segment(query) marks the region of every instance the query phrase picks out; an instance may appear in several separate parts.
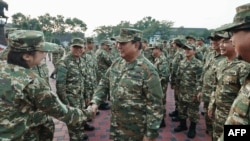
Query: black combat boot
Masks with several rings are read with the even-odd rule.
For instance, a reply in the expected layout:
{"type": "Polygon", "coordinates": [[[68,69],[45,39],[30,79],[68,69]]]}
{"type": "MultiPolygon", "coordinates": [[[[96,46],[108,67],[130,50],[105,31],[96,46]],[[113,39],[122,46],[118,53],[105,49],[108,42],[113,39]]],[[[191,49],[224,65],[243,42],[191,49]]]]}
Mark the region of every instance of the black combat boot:
{"type": "Polygon", "coordinates": [[[178,110],[176,108],[176,110],[170,113],[169,114],[170,117],[173,117],[178,116],[178,110]]]}
{"type": "Polygon", "coordinates": [[[191,122],[188,133],[187,134],[188,137],[190,138],[194,138],[196,134],[196,123],[195,122],[191,122]]]}
{"type": "Polygon", "coordinates": [[[186,130],[187,130],[186,119],[181,119],[180,121],[180,125],[175,128],[174,127],[174,132],[180,132],[186,130]]]}
{"type": "Polygon", "coordinates": [[[163,117],[160,127],[161,128],[166,127],[165,120],[163,117]]]}

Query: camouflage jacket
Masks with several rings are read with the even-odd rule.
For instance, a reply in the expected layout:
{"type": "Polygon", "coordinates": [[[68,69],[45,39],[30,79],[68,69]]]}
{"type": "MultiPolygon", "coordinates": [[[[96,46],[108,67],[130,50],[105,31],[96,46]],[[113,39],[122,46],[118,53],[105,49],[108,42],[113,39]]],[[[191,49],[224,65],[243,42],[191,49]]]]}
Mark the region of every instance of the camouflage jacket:
{"type": "Polygon", "coordinates": [[[231,62],[228,62],[226,57],[220,61],[218,65],[219,67],[216,68],[216,88],[215,92],[213,92],[210,98],[209,109],[214,111],[217,107],[221,109],[222,108],[225,113],[229,113],[230,108],[234,100],[238,94],[238,93],[246,78],[249,73],[250,69],[250,65],[247,63],[243,61],[241,61],[236,58],[231,62]]]}
{"type": "Polygon", "coordinates": [[[180,85],[176,82],[177,78],[176,80],[177,75],[176,72],[178,68],[179,64],[182,59],[184,59],[183,50],[184,49],[178,49],[176,52],[172,61],[172,64],[170,69],[171,81],[171,85],[176,85],[176,86],[180,85]]]}
{"type": "Polygon", "coordinates": [[[1,112],[0,123],[1,128],[0,133],[0,140],[17,140],[15,141],[23,140],[23,135],[29,128],[27,121],[33,113],[39,110],[64,122],[67,124],[73,124],[80,123],[87,120],[87,117],[90,117],[91,113],[87,111],[82,111],[78,109],[64,105],[58,98],[50,89],[45,81],[38,76],[33,70],[24,68],[19,66],[8,64],[3,60],[0,64],[0,84],[1,82],[0,91],[0,114],[1,112]]]}
{"type": "Polygon", "coordinates": [[[42,60],[41,64],[38,65],[33,67],[34,68],[30,68],[33,70],[42,78],[47,82],[48,86],[50,86],[49,79],[49,70],[47,64],[43,61],[42,60]]]}
{"type": "Polygon", "coordinates": [[[5,49],[0,52],[0,60],[7,60],[8,54],[10,50],[10,47],[7,46],[5,49]]]}
{"type": "Polygon", "coordinates": [[[155,67],[141,54],[135,61],[131,63],[127,63],[124,59],[120,58],[115,61],[107,71],[103,78],[100,82],[98,87],[91,102],[99,105],[103,101],[106,99],[106,94],[110,92],[111,112],[111,128],[110,130],[111,138],[114,138],[118,140],[142,140],[143,136],[145,135],[151,138],[156,138],[158,135],[158,130],[163,116],[162,109],[162,103],[163,93],[161,87],[159,76],[155,67]]]}
{"type": "Polygon", "coordinates": [[[111,56],[110,57],[113,63],[114,61],[115,60],[119,57],[120,57],[119,52],[119,50],[115,47],[113,47],[111,51],[111,56]]]}
{"type": "Polygon", "coordinates": [[[110,56],[110,54],[108,54],[108,52],[103,49],[99,49],[96,51],[95,58],[96,56],[97,66],[97,82],[99,82],[102,77],[105,73],[112,63],[110,56]]]}
{"type": "Polygon", "coordinates": [[[142,50],[142,54],[152,63],[154,62],[154,58],[152,54],[152,50],[150,49],[144,49],[146,50],[142,50]]]}
{"type": "MultiPolygon", "coordinates": [[[[238,95],[234,101],[232,105],[230,110],[229,115],[225,123],[225,125],[249,125],[250,123],[250,88],[250,74],[249,74],[239,92],[238,95]]],[[[250,70],[249,71],[250,73],[250,70]]]]}
{"type": "Polygon", "coordinates": [[[93,94],[94,94],[94,91],[97,85],[96,70],[94,66],[94,63],[91,56],[88,54],[83,54],[82,57],[85,63],[85,66],[84,67],[86,71],[86,79],[84,79],[84,88],[85,86],[84,94],[84,98],[87,99],[91,99],[93,94]]]}
{"type": "Polygon", "coordinates": [[[160,56],[155,58],[154,63],[154,64],[158,71],[160,79],[164,81],[164,82],[168,82],[169,78],[170,71],[169,68],[169,63],[164,54],[162,53],[160,56]]]}
{"type": "Polygon", "coordinates": [[[65,50],[63,47],[57,47],[57,50],[53,52],[52,53],[52,61],[54,65],[64,56],[65,50]]]}
{"type": "Polygon", "coordinates": [[[57,65],[57,72],[56,85],[57,93],[62,102],[69,105],[68,96],[76,98],[83,99],[84,91],[84,80],[86,76],[86,73],[85,62],[80,56],[79,60],[77,60],[73,57],[71,53],[70,53],[60,60],[57,65]]]}
{"type": "Polygon", "coordinates": [[[210,97],[212,93],[215,89],[216,85],[215,86],[216,80],[215,75],[216,77],[215,68],[218,67],[219,67],[218,64],[225,56],[223,56],[218,53],[214,51],[211,51],[206,57],[206,61],[203,67],[202,75],[201,79],[202,83],[202,100],[205,101],[210,101],[210,97]]]}
{"type": "Polygon", "coordinates": [[[178,80],[174,80],[179,84],[180,94],[180,96],[179,96],[182,101],[191,102],[193,98],[194,97],[198,95],[198,93],[201,89],[201,84],[200,79],[202,71],[202,62],[193,56],[191,60],[187,60],[186,58],[182,60],[181,61],[178,67],[176,75],[177,75],[176,78],[178,80]]]}

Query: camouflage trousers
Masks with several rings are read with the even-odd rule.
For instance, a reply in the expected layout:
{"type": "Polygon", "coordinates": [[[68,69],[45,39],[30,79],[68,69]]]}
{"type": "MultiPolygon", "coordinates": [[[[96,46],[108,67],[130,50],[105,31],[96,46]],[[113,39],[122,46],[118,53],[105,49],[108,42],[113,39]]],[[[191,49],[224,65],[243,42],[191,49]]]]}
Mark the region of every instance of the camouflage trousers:
{"type": "Polygon", "coordinates": [[[174,92],[175,106],[176,110],[178,110],[179,99],[178,96],[180,92],[180,91],[178,87],[176,87],[174,88],[174,92]]]}
{"type": "Polygon", "coordinates": [[[226,122],[229,112],[230,106],[226,108],[221,106],[218,106],[215,111],[215,113],[213,123],[213,130],[212,134],[213,138],[213,141],[217,141],[220,137],[222,133],[223,135],[225,120],[226,122]]]}
{"type": "Polygon", "coordinates": [[[43,124],[33,127],[30,128],[24,136],[24,140],[31,141],[52,141],[53,139],[53,138],[55,127],[54,123],[51,116],[50,118],[48,118],[47,122],[43,124]]]}
{"type": "Polygon", "coordinates": [[[204,113],[205,119],[206,129],[206,133],[207,131],[209,135],[212,135],[213,127],[213,123],[212,118],[211,120],[208,116],[208,111],[209,101],[204,101],[204,113]]]}
{"type": "Polygon", "coordinates": [[[189,101],[191,102],[183,101],[179,101],[178,105],[179,117],[181,119],[185,119],[189,118],[190,121],[196,123],[198,122],[199,118],[199,108],[200,102],[196,101],[189,101]]]}
{"type": "Polygon", "coordinates": [[[167,117],[166,116],[166,111],[167,113],[166,106],[167,100],[166,102],[167,93],[168,83],[167,82],[163,83],[162,81],[161,86],[162,84],[163,96],[163,102],[162,100],[163,104],[163,111],[164,115],[163,118],[167,117]]]}
{"type": "MultiPolygon", "coordinates": [[[[68,130],[70,138],[70,141],[78,141],[83,139],[84,133],[83,134],[84,130],[84,125],[85,123],[81,124],[71,125],[68,125],[68,130]]],[[[83,99],[84,98],[79,97],[67,96],[68,101],[70,106],[82,109],[86,108],[85,107],[85,103],[83,99]]]]}

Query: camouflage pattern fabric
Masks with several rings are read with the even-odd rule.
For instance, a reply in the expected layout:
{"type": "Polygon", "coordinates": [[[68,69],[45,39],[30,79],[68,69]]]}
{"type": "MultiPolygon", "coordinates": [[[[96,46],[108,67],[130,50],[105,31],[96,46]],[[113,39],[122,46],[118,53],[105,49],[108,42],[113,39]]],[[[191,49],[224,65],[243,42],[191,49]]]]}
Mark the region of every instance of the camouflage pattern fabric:
{"type": "Polygon", "coordinates": [[[42,78],[47,82],[48,86],[50,86],[49,79],[49,70],[47,65],[44,59],[40,64],[30,69],[34,70],[34,71],[42,78]]]}
{"type": "MultiPolygon", "coordinates": [[[[33,113],[33,115],[30,115],[29,120],[28,118],[27,124],[30,128],[24,136],[24,140],[34,141],[45,140],[43,141],[48,141],[53,140],[54,129],[55,127],[54,123],[51,117],[47,115],[40,110],[36,111],[38,112],[33,113]]],[[[49,71],[47,65],[43,60],[40,65],[34,66],[36,67],[30,68],[35,72],[43,79],[47,82],[47,83],[50,88],[49,79],[49,71]]]]}
{"type": "Polygon", "coordinates": [[[223,56],[218,53],[214,51],[212,51],[207,55],[206,60],[206,61],[203,67],[202,78],[202,96],[201,98],[204,103],[204,111],[205,115],[206,129],[209,133],[212,133],[213,128],[212,127],[212,121],[208,116],[207,112],[210,100],[210,97],[212,93],[215,89],[216,86],[215,85],[216,82],[215,77],[215,68],[219,66],[218,65],[219,61],[226,57],[224,56],[223,56]]]}
{"type": "Polygon", "coordinates": [[[200,57],[196,58],[200,60],[203,61],[204,61],[205,56],[208,51],[208,47],[204,46],[197,46],[196,49],[196,53],[201,55],[197,55],[202,57],[199,58],[201,59],[198,58],[200,57]]]}
{"type": "MultiPolygon", "coordinates": [[[[249,111],[250,103],[250,71],[249,69],[249,73],[244,83],[239,92],[230,109],[230,110],[229,114],[225,123],[225,125],[249,125],[250,118],[250,109],[249,111]]],[[[223,141],[224,139],[224,135],[222,132],[221,136],[220,141],[223,141]]]]}
{"type": "Polygon", "coordinates": [[[197,123],[199,119],[199,107],[200,103],[195,97],[198,95],[199,89],[201,86],[200,78],[202,73],[202,62],[194,57],[190,60],[184,59],[180,61],[176,75],[177,75],[177,80],[176,80],[179,85],[178,103],[178,107],[179,115],[180,119],[185,119],[189,118],[191,122],[197,123]]]}
{"type": "Polygon", "coordinates": [[[243,61],[241,61],[236,58],[231,62],[228,62],[226,58],[224,58],[224,59],[220,61],[218,65],[221,67],[217,67],[216,72],[217,83],[216,84],[216,89],[211,96],[211,99],[209,105],[209,109],[212,110],[215,116],[213,122],[213,140],[217,141],[220,136],[223,132],[224,128],[224,124],[226,120],[229,113],[230,108],[234,100],[237,96],[239,91],[245,80],[249,72],[250,68],[249,64],[243,61]]]}
{"type": "Polygon", "coordinates": [[[176,109],[178,106],[178,102],[179,102],[178,98],[179,92],[179,84],[177,80],[177,76],[176,72],[178,68],[179,63],[184,57],[183,53],[183,49],[178,49],[175,54],[173,59],[171,63],[170,70],[171,70],[170,73],[170,79],[171,77],[170,82],[171,86],[174,86],[174,95],[176,109]]]}
{"type": "MultiPolygon", "coordinates": [[[[80,57],[81,58],[76,59],[71,55],[73,54],[68,54],[58,62],[57,69],[56,87],[58,95],[62,102],[73,107],[79,108],[81,109],[85,109],[85,102],[84,98],[85,84],[84,84],[86,77],[86,71],[84,59],[80,57]]],[[[81,130],[85,129],[81,126],[83,125],[80,124],[73,126],[68,126],[70,138],[72,140],[78,140],[83,137],[83,133],[81,130]]]]}
{"type": "Polygon", "coordinates": [[[152,64],[154,62],[154,58],[152,54],[152,49],[146,49],[142,51],[142,53],[152,64]]]}
{"type": "Polygon", "coordinates": [[[119,56],[120,57],[119,51],[116,47],[112,47],[111,52],[111,56],[110,57],[112,61],[116,60],[119,56]]]}
{"type": "Polygon", "coordinates": [[[86,74],[85,76],[86,78],[84,80],[84,88],[85,86],[84,93],[84,98],[86,102],[91,100],[93,96],[94,92],[95,89],[98,83],[97,84],[96,75],[95,64],[92,63],[94,63],[91,56],[89,54],[86,54],[82,55],[82,57],[85,63],[85,67],[83,68],[88,68],[84,70],[86,70],[86,74]]]}
{"type": "Polygon", "coordinates": [[[111,112],[111,119],[110,138],[115,141],[129,141],[142,140],[144,135],[150,138],[157,138],[159,134],[158,131],[163,117],[162,108],[162,101],[163,95],[160,82],[159,76],[155,67],[141,54],[134,62],[128,63],[122,58],[117,59],[111,66],[107,71],[105,75],[101,80],[97,89],[91,102],[98,105],[104,101],[108,92],[110,92],[111,112]]]}
{"type": "Polygon", "coordinates": [[[7,60],[8,54],[10,50],[10,47],[7,46],[5,49],[0,52],[0,60],[7,60]]]}
{"type": "Polygon", "coordinates": [[[158,57],[156,57],[154,61],[154,65],[157,69],[161,82],[162,89],[163,93],[163,100],[162,98],[163,104],[163,108],[164,118],[166,115],[166,95],[168,84],[170,71],[169,70],[169,63],[162,51],[162,54],[158,57]]]}
{"type": "Polygon", "coordinates": [[[97,63],[97,82],[99,83],[100,80],[112,63],[110,56],[110,54],[108,54],[108,52],[101,48],[98,50],[97,51],[95,55],[97,63]]]}
{"type": "Polygon", "coordinates": [[[50,89],[46,82],[37,75],[33,70],[24,68],[19,66],[8,64],[4,61],[0,63],[0,81],[1,85],[0,98],[0,111],[1,115],[0,120],[0,124],[1,128],[0,133],[0,140],[24,140],[24,134],[29,128],[29,124],[27,120],[38,110],[40,110],[44,113],[48,115],[52,116],[64,122],[69,125],[74,125],[78,123],[82,123],[92,116],[92,112],[88,111],[87,110],[83,111],[79,109],[64,105],[58,98],[50,89]]]}
{"type": "Polygon", "coordinates": [[[56,51],[53,51],[52,54],[52,62],[55,67],[56,65],[56,63],[64,56],[65,50],[63,47],[58,46],[57,48],[56,46],[56,51]]]}

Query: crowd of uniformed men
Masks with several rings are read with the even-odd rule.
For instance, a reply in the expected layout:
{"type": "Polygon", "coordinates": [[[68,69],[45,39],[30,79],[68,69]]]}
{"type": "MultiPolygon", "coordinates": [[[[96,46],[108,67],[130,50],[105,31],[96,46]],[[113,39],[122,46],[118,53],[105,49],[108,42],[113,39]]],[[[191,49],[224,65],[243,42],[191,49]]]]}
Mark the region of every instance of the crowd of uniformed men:
{"type": "MultiPolygon", "coordinates": [[[[26,110],[18,101],[25,101],[27,105],[32,105],[33,111],[29,113],[25,122],[25,129],[20,130],[21,126],[11,126],[11,120],[7,121],[6,116],[0,117],[0,140],[53,140],[54,126],[52,117],[64,117],[59,119],[63,121],[68,125],[70,140],[87,140],[86,130],[94,130],[94,127],[87,123],[91,120],[90,113],[99,114],[95,106],[97,105],[99,110],[112,110],[110,138],[116,140],[155,140],[158,135],[157,130],[166,126],[164,119],[168,111],[173,122],[178,121],[179,125],[173,129],[175,133],[188,130],[187,135],[190,139],[196,136],[196,126],[199,121],[199,105],[203,102],[206,129],[206,133],[210,135],[212,141],[223,140],[224,124],[250,124],[249,113],[250,98],[249,79],[250,66],[248,58],[244,57],[244,52],[249,54],[250,8],[250,4],[237,7],[237,12],[233,24],[228,24],[216,29],[207,38],[210,42],[206,46],[204,37],[187,36],[184,38],[175,38],[168,41],[160,40],[150,45],[139,30],[126,28],[121,29],[120,35],[101,41],[100,46],[95,45],[95,41],[93,37],[79,38],[73,38],[66,47],[53,43],[46,42],[43,47],[35,46],[34,42],[45,42],[35,37],[44,35],[39,32],[34,35],[33,31],[22,30],[13,28],[6,30],[6,39],[8,47],[0,52],[1,64],[1,96],[0,102],[2,108],[12,105],[21,110],[20,117],[26,110]],[[4,74],[14,68],[9,67],[5,69],[7,63],[12,64],[11,57],[21,52],[27,52],[32,49],[36,51],[48,52],[55,69],[50,75],[45,59],[36,65],[26,67],[35,72],[39,76],[39,80],[47,83],[39,86],[40,90],[46,85],[50,88],[46,91],[51,91],[49,77],[56,80],[56,96],[60,104],[75,108],[70,110],[73,116],[83,114],[84,119],[73,123],[72,117],[65,118],[63,113],[58,112],[52,113],[48,110],[53,108],[44,109],[45,102],[36,101],[36,96],[24,95],[19,93],[31,93],[32,89],[39,89],[36,87],[24,88],[19,91],[19,87],[26,87],[26,84],[16,86],[12,83],[39,83],[35,81],[30,82],[24,76],[22,81],[11,82],[15,79],[4,74]],[[176,107],[174,111],[166,110],[166,94],[169,83],[174,90],[176,107]],[[244,46],[245,41],[238,42],[237,38],[247,37],[248,41],[244,46]],[[243,31],[247,33],[244,37],[238,37],[237,33],[243,31]],[[6,96],[9,92],[13,93],[12,97],[6,96]],[[135,130],[139,128],[147,128],[142,131],[135,130]],[[79,114],[78,108],[84,113],[79,114]],[[241,46],[248,48],[241,50],[241,46]],[[10,80],[12,88],[8,86],[10,80]],[[8,100],[15,100],[14,104],[8,100]],[[20,131],[11,133],[11,130],[20,131]],[[156,90],[160,86],[162,90],[156,90]],[[152,115],[143,114],[147,112],[152,115]],[[131,41],[131,46],[127,45],[131,41]],[[142,122],[132,122],[137,120],[142,122]]],[[[22,120],[8,113],[11,119],[18,123],[16,120],[22,120]]],[[[29,56],[23,55],[24,60],[29,60],[29,56]]],[[[47,95],[40,95],[39,98],[43,99],[47,95]]],[[[1,107],[0,114],[5,114],[1,107]]],[[[61,111],[60,106],[53,105],[61,111]]],[[[22,73],[21,69],[16,71],[22,73]]]]}

